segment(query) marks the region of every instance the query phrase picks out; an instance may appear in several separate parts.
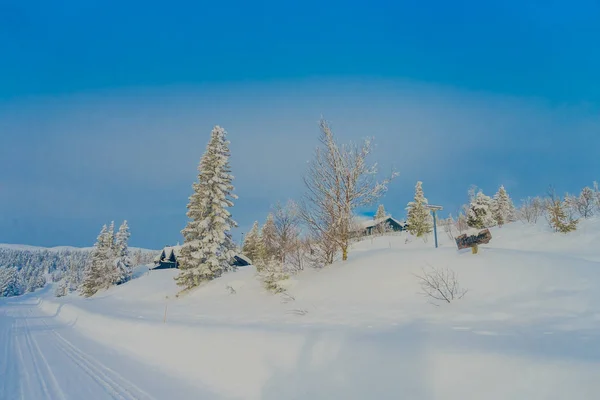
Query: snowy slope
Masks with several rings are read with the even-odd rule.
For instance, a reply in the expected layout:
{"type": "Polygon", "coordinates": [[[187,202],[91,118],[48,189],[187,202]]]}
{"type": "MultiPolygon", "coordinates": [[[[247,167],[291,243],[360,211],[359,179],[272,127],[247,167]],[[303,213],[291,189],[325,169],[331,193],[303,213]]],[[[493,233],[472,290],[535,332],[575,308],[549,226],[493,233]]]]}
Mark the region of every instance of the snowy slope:
{"type": "Polygon", "coordinates": [[[179,299],[174,281],[175,271],[138,271],[138,278],[86,300],[75,296],[57,299],[43,294],[39,309],[91,339],[208,392],[219,398],[252,399],[408,398],[413,399],[461,399],[470,398],[501,399],[595,399],[600,388],[600,230],[600,219],[583,221],[578,232],[567,235],[553,233],[541,223],[535,227],[518,223],[492,229],[493,239],[474,256],[468,251],[457,252],[453,241],[440,231],[440,248],[405,235],[380,237],[354,244],[347,263],[337,263],[323,270],[307,270],[292,278],[286,297],[264,292],[251,266],[229,274],[179,299]],[[431,267],[452,268],[468,294],[462,299],[449,304],[432,305],[422,294],[416,275],[431,267]]]}

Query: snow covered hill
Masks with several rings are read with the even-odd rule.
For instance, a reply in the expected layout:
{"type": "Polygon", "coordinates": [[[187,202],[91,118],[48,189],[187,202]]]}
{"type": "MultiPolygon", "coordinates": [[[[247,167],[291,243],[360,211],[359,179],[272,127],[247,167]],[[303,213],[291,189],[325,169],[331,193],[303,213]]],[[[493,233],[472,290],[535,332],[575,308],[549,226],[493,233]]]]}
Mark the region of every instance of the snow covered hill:
{"type": "Polygon", "coordinates": [[[431,238],[427,243],[405,235],[376,237],[354,244],[348,261],[320,270],[307,270],[293,277],[284,296],[265,293],[252,267],[240,268],[178,299],[173,270],[149,271],[140,268],[134,280],[87,299],[71,295],[57,300],[47,291],[37,295],[42,301],[34,307],[50,316],[52,320],[122,354],[196,387],[208,398],[252,399],[466,399],[595,399],[600,388],[600,252],[600,219],[583,220],[577,232],[566,235],[551,232],[543,223],[533,226],[516,223],[492,230],[493,240],[475,255],[467,251],[457,251],[453,241],[440,229],[440,247],[435,250],[431,238]],[[467,291],[464,297],[449,304],[423,296],[418,275],[430,270],[448,268],[456,273],[459,284],[467,291]]]}

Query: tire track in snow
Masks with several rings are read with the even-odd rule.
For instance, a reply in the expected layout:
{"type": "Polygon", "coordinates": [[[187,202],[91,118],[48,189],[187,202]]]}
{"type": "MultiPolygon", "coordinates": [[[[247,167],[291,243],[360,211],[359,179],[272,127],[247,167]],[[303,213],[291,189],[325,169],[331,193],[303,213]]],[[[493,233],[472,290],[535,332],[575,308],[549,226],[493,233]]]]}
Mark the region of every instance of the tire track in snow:
{"type": "Polygon", "coordinates": [[[20,396],[18,397],[22,400],[25,400],[24,391],[24,387],[31,388],[31,378],[27,369],[25,366],[25,360],[23,356],[23,353],[21,345],[21,341],[18,336],[13,333],[13,337],[15,337],[15,343],[16,353],[18,360],[19,371],[19,375],[25,377],[25,379],[19,379],[19,392],[20,396]],[[23,384],[25,380],[28,384],[23,384]]]}
{"type": "MultiPolygon", "coordinates": [[[[3,336],[0,337],[0,342],[4,344],[4,353],[3,362],[0,366],[0,376],[4,377],[0,381],[0,399],[8,399],[17,397],[22,399],[22,391],[16,390],[19,386],[14,385],[16,381],[16,368],[18,368],[17,360],[14,359],[14,339],[13,337],[14,333],[13,320],[10,325],[6,325],[6,329],[2,330],[3,336]]],[[[4,314],[8,322],[9,320],[9,315],[5,309],[4,314]]]]}
{"type": "Polygon", "coordinates": [[[31,330],[27,319],[25,319],[26,335],[26,339],[28,343],[28,346],[32,355],[32,360],[34,364],[37,374],[40,378],[44,388],[44,392],[50,394],[50,392],[46,380],[48,378],[53,387],[52,391],[52,395],[47,398],[56,399],[67,400],[65,395],[58,382],[46,358],[40,348],[35,337],[31,334],[31,330]],[[38,361],[40,360],[43,362],[46,372],[45,374],[42,374],[38,361]],[[36,355],[33,355],[35,351],[36,355]]]}
{"type": "Polygon", "coordinates": [[[137,400],[142,399],[155,400],[152,396],[138,387],[133,383],[123,378],[112,370],[90,356],[81,351],[69,341],[49,326],[46,321],[42,321],[53,335],[57,339],[55,343],[59,349],[93,379],[105,389],[109,395],[116,399],[125,400],[137,400]]]}

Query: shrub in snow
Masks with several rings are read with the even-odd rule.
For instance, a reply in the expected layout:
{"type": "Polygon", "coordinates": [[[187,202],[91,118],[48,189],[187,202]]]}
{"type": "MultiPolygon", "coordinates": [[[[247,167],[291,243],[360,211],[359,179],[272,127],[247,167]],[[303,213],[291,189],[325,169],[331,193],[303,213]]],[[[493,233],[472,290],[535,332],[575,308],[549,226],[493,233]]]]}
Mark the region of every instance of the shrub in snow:
{"type": "Polygon", "coordinates": [[[413,235],[417,237],[421,237],[429,233],[433,230],[432,219],[430,211],[425,207],[428,203],[428,202],[424,195],[421,182],[420,181],[416,183],[414,201],[408,203],[406,210],[408,215],[407,222],[408,227],[407,230],[413,235]]]}
{"type": "Polygon", "coordinates": [[[282,283],[290,277],[285,273],[283,264],[277,259],[274,257],[268,260],[261,260],[259,276],[262,281],[265,288],[269,291],[275,293],[281,293],[286,290],[284,284],[282,283]]]}
{"type": "Polygon", "coordinates": [[[481,191],[479,191],[470,204],[467,215],[467,222],[470,227],[480,229],[490,227],[496,225],[496,222],[493,216],[492,209],[492,199],[481,191]]]}
{"type": "Polygon", "coordinates": [[[179,274],[176,278],[177,284],[187,290],[197,286],[204,281],[208,281],[220,276],[226,271],[232,269],[231,262],[235,254],[235,244],[231,237],[230,230],[237,225],[227,208],[233,207],[233,201],[236,197],[233,193],[232,177],[229,161],[229,142],[226,138],[226,131],[217,125],[212,131],[210,140],[202,157],[198,169],[198,181],[193,184],[193,193],[189,199],[187,215],[189,219],[187,225],[182,231],[184,241],[179,258],[179,274]]]}
{"type": "Polygon", "coordinates": [[[429,270],[423,269],[421,275],[415,275],[419,280],[420,286],[422,290],[422,294],[431,299],[438,302],[442,302],[451,303],[453,300],[462,299],[467,292],[467,290],[460,287],[456,273],[452,270],[448,268],[444,269],[431,267],[429,270]]]}

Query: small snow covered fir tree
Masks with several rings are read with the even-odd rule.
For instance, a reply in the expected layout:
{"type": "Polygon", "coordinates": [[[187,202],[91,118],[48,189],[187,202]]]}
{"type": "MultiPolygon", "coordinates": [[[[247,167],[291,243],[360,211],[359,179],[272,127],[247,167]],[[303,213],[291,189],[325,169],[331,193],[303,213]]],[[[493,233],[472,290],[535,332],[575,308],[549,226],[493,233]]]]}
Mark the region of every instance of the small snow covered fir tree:
{"type": "Polygon", "coordinates": [[[425,207],[428,203],[427,199],[424,196],[422,185],[420,181],[416,183],[414,201],[408,203],[407,209],[408,213],[407,223],[409,232],[415,236],[420,237],[429,233],[432,231],[432,218],[429,210],[425,207]]]}
{"type": "Polygon", "coordinates": [[[374,219],[376,220],[385,218],[387,215],[383,204],[380,204],[378,207],[376,214],[374,215],[374,219]]]}
{"type": "Polygon", "coordinates": [[[479,191],[470,204],[467,215],[467,224],[473,228],[481,229],[493,226],[497,223],[496,222],[493,216],[492,207],[492,199],[481,191],[479,191]]]}
{"type": "Polygon", "coordinates": [[[492,206],[492,214],[494,219],[499,226],[501,226],[509,222],[513,222],[515,218],[515,208],[513,203],[511,199],[503,186],[501,186],[493,199],[492,206]]]}
{"type": "Polygon", "coordinates": [[[549,198],[546,204],[548,222],[553,229],[557,232],[566,233],[577,230],[578,220],[571,217],[567,211],[568,205],[560,197],[556,195],[552,188],[549,192],[549,198]]]}
{"type": "Polygon", "coordinates": [[[260,230],[258,221],[255,221],[252,228],[245,237],[243,246],[242,250],[243,254],[251,260],[255,266],[261,256],[261,252],[262,238],[260,234],[260,230]]]}
{"type": "Polygon", "coordinates": [[[262,251],[265,253],[261,256],[267,260],[273,257],[279,257],[278,251],[279,251],[277,243],[277,229],[275,225],[274,218],[273,214],[269,213],[267,217],[266,221],[261,230],[260,236],[262,240],[262,251]]]}
{"type": "Polygon", "coordinates": [[[126,282],[131,279],[132,271],[132,262],[129,254],[128,241],[131,235],[129,229],[127,221],[125,220],[119,229],[116,235],[115,240],[116,271],[117,275],[116,283],[121,284],[126,282]]]}
{"type": "Polygon", "coordinates": [[[180,272],[176,278],[177,284],[186,289],[191,289],[205,282],[220,276],[225,272],[232,269],[231,262],[235,254],[236,246],[229,231],[237,225],[227,208],[233,207],[233,201],[236,197],[233,193],[232,177],[229,161],[230,152],[225,130],[219,126],[215,126],[211,133],[211,138],[201,159],[198,169],[198,181],[193,184],[193,193],[189,199],[187,216],[190,220],[182,231],[184,241],[178,261],[180,272]]]}

